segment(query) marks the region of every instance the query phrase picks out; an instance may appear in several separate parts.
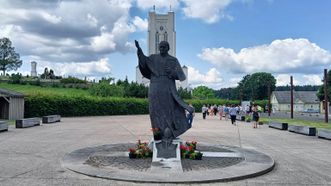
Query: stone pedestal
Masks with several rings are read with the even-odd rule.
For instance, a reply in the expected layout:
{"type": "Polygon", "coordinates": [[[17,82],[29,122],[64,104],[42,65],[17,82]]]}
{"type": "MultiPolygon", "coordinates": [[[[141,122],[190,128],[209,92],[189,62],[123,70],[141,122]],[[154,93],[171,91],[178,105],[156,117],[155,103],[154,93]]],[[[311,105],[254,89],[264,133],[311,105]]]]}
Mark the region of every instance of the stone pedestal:
{"type": "Polygon", "coordinates": [[[168,143],[160,141],[156,141],[152,140],[151,144],[153,148],[153,157],[152,161],[151,170],[152,172],[165,173],[170,173],[183,172],[181,161],[180,146],[182,142],[182,140],[178,139],[176,139],[171,142],[173,143],[168,143]]]}

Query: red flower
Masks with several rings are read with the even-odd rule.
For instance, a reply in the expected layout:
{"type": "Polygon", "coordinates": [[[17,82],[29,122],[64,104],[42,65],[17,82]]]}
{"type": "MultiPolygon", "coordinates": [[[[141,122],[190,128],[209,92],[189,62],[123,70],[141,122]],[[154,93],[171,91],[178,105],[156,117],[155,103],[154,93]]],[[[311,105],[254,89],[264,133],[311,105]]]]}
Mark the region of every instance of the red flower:
{"type": "Polygon", "coordinates": [[[186,146],[182,145],[180,145],[180,150],[187,150],[186,146]]]}
{"type": "Polygon", "coordinates": [[[135,153],[136,151],[136,149],[132,148],[130,148],[128,149],[130,153],[135,153]]]}

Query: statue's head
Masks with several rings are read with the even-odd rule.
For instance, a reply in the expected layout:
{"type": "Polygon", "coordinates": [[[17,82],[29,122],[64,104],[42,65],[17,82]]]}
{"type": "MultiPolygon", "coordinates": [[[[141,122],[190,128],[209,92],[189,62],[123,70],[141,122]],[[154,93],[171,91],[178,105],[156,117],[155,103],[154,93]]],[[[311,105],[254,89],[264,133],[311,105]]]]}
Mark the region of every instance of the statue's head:
{"type": "Polygon", "coordinates": [[[164,55],[168,53],[169,49],[170,49],[169,44],[167,41],[161,41],[159,45],[159,50],[161,55],[164,55]]]}

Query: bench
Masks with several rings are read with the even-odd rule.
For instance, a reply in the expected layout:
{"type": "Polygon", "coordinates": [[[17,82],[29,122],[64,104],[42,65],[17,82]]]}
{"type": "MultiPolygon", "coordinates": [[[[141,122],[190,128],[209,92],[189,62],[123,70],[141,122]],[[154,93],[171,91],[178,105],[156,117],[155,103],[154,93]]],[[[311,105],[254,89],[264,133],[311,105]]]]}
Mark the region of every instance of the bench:
{"type": "Polygon", "coordinates": [[[16,120],[16,128],[25,128],[29,127],[38,126],[40,125],[40,118],[26,118],[24,119],[16,120]]]}
{"type": "Polygon", "coordinates": [[[61,116],[59,115],[50,115],[48,116],[43,116],[42,119],[42,123],[49,124],[47,123],[51,123],[60,122],[61,118],[61,116]]]}
{"type": "Polygon", "coordinates": [[[316,135],[320,138],[331,139],[331,130],[322,129],[318,129],[318,134],[316,135]]]}
{"type": "Polygon", "coordinates": [[[8,123],[5,121],[0,121],[0,132],[4,131],[8,131],[8,123]]]}
{"type": "Polygon", "coordinates": [[[273,122],[272,121],[268,124],[270,128],[273,128],[283,130],[287,130],[288,128],[288,123],[285,123],[273,122]]]}
{"type": "Polygon", "coordinates": [[[316,136],[316,129],[315,127],[303,126],[289,125],[288,127],[288,131],[291,132],[302,134],[310,136],[316,136]]]}

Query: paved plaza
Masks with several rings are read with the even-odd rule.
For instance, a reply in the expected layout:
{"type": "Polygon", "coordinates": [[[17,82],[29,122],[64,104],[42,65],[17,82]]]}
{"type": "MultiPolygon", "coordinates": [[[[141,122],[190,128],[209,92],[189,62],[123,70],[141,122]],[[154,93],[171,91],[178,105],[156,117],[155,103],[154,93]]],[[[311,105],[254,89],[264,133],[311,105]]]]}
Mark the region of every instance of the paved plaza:
{"type": "MultiPolygon", "coordinates": [[[[127,143],[135,143],[137,139],[148,141],[151,137],[149,115],[137,115],[133,116],[114,116],[94,117],[62,118],[61,123],[51,124],[23,129],[16,129],[11,125],[9,131],[0,133],[0,186],[13,185],[27,185],[31,186],[40,185],[91,185],[95,186],[102,185],[176,185],[174,184],[153,184],[116,181],[90,177],[70,171],[62,167],[62,159],[66,154],[81,148],[97,146],[106,144],[127,143]]],[[[255,130],[249,123],[239,122],[237,126],[231,125],[229,121],[220,120],[215,117],[202,120],[201,114],[197,114],[191,129],[182,136],[183,141],[195,140],[199,143],[210,145],[222,145],[242,147],[248,149],[252,149],[267,154],[275,160],[276,166],[271,172],[258,177],[242,180],[222,183],[190,184],[191,185],[312,185],[331,185],[331,141],[269,128],[265,125],[255,130]]]]}

